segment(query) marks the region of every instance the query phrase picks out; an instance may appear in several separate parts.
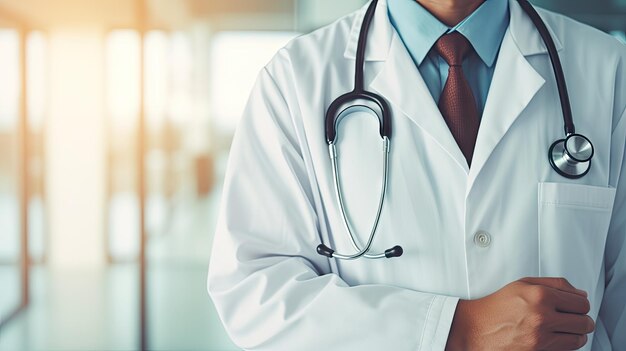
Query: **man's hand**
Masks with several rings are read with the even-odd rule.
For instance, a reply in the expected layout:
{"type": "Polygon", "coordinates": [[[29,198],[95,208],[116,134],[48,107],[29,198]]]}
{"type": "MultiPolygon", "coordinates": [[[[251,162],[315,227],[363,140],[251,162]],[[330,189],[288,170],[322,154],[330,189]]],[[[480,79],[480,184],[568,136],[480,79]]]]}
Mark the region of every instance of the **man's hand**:
{"type": "Polygon", "coordinates": [[[596,324],[587,314],[590,309],[590,304],[584,291],[575,288],[564,278],[525,278],[509,284],[493,294],[477,300],[461,300],[457,307],[448,340],[446,350],[577,350],[587,343],[587,334],[594,330],[596,324]]]}

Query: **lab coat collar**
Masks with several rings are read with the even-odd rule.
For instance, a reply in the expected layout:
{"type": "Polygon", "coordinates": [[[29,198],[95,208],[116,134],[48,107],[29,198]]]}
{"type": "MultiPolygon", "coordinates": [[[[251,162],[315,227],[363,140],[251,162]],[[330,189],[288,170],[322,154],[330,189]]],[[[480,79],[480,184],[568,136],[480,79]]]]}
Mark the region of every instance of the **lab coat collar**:
{"type": "MultiPolygon", "coordinates": [[[[366,48],[365,61],[385,61],[389,52],[389,45],[394,34],[394,30],[388,17],[387,4],[387,0],[379,0],[376,9],[373,21],[370,27],[366,48]]],[[[347,46],[344,53],[344,57],[348,59],[355,59],[357,50],[360,31],[367,8],[370,4],[369,2],[359,10],[353,23],[348,40],[347,46]]]]}
{"type": "MultiPolygon", "coordinates": [[[[468,192],[494,150],[546,81],[532,66],[524,56],[545,53],[546,49],[535,27],[515,0],[510,0],[511,22],[503,40],[482,119],[472,162],[471,170],[445,122],[424,81],[397,33],[393,31],[388,43],[384,38],[391,27],[386,11],[380,11],[377,25],[379,42],[370,41],[370,59],[387,57],[380,70],[369,85],[369,89],[377,91],[389,101],[396,111],[396,115],[403,114],[410,119],[418,126],[455,161],[468,177],[468,192]]],[[[563,48],[556,37],[555,42],[558,48],[563,48]]]]}
{"type": "MultiPolygon", "coordinates": [[[[546,47],[532,22],[524,12],[517,0],[509,0],[510,18],[509,29],[513,38],[519,49],[524,56],[547,53],[546,47]]],[[[389,20],[387,8],[387,0],[379,0],[376,10],[374,20],[370,28],[366,49],[365,61],[383,61],[387,58],[395,31],[389,20]]],[[[360,30],[366,10],[369,5],[369,2],[357,12],[355,20],[353,22],[344,55],[348,59],[355,59],[357,49],[360,30]]],[[[552,36],[558,52],[564,47],[556,35],[550,24],[545,23],[552,36]]]]}
{"type": "Polygon", "coordinates": [[[394,119],[402,118],[400,114],[405,115],[424,131],[431,141],[437,144],[468,174],[469,168],[465,159],[443,118],[427,86],[399,36],[395,34],[391,41],[389,54],[386,61],[382,65],[382,67],[368,88],[376,91],[386,98],[393,107],[395,112],[394,119]]]}
{"type": "MultiPolygon", "coordinates": [[[[480,126],[468,179],[467,192],[468,196],[478,176],[488,161],[495,149],[540,89],[545,83],[545,79],[533,67],[528,61],[526,57],[539,54],[547,54],[546,46],[534,25],[516,0],[509,0],[511,18],[509,28],[502,44],[487,99],[480,126]]],[[[546,20],[546,25],[554,40],[557,51],[562,50],[563,45],[546,20]]]]}
{"type": "Polygon", "coordinates": [[[468,180],[467,190],[469,194],[476,179],[495,149],[512,127],[514,123],[521,115],[545,82],[544,78],[538,73],[528,61],[519,47],[515,44],[512,27],[503,40],[480,125],[468,180]]]}
{"type": "MultiPolygon", "coordinates": [[[[520,51],[524,56],[528,56],[547,53],[547,48],[538,31],[530,19],[526,14],[519,4],[517,0],[509,0],[510,16],[510,26],[509,28],[512,36],[520,51]]],[[[556,33],[551,27],[549,23],[545,22],[555,44],[557,51],[562,50],[563,46],[556,33]]]]}
{"type": "Polygon", "coordinates": [[[435,44],[442,35],[456,31],[460,33],[470,42],[476,53],[487,67],[492,67],[494,63],[504,35],[509,25],[509,5],[508,0],[491,0],[485,1],[468,16],[457,24],[453,26],[445,25],[418,2],[414,0],[387,0],[390,21],[400,36],[416,64],[420,66],[435,44]]]}

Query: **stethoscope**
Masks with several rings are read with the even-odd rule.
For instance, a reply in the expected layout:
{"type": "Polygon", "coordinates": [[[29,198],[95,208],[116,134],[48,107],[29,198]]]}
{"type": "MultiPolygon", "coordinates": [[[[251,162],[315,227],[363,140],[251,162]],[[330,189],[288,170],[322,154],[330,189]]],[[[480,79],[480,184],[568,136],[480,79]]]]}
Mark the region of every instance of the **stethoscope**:
{"type": "MultiPolygon", "coordinates": [[[[326,113],[325,123],[326,137],[332,169],[335,193],[345,229],[356,252],[352,254],[340,254],[324,244],[318,245],[317,252],[321,255],[331,258],[351,260],[363,257],[373,259],[400,257],[403,253],[402,246],[395,246],[377,254],[369,253],[378,227],[387,189],[391,131],[391,118],[389,106],[384,98],[372,92],[365,90],[363,81],[366,40],[378,1],[373,0],[367,9],[359,34],[356,61],[354,90],[342,95],[332,102],[326,113]],[[366,244],[362,248],[355,236],[346,211],[339,178],[337,159],[339,154],[336,146],[338,125],[344,117],[352,113],[364,111],[372,114],[378,119],[383,149],[383,175],[377,213],[366,244]]],[[[547,48],[556,80],[564,121],[565,138],[555,141],[549,148],[548,157],[551,167],[561,176],[571,179],[580,179],[589,172],[594,151],[591,141],[584,136],[575,132],[570,103],[562,66],[553,40],[545,24],[528,0],[518,0],[519,4],[535,25],[547,48]]]]}

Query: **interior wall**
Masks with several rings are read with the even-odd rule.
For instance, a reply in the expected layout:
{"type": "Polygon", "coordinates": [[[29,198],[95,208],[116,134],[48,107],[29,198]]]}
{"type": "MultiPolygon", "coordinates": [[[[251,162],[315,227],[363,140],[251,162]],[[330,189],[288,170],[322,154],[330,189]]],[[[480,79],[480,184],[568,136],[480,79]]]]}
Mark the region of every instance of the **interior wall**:
{"type": "Polygon", "coordinates": [[[136,22],[138,8],[136,0],[20,0],[0,0],[0,13],[6,13],[13,17],[17,17],[24,20],[27,24],[41,28],[46,28],[56,26],[62,24],[65,26],[82,26],[105,21],[111,25],[116,26],[126,26],[136,22]]]}
{"type": "Polygon", "coordinates": [[[296,9],[297,29],[303,32],[307,32],[330,23],[336,19],[357,9],[365,4],[368,0],[343,0],[339,1],[333,0],[296,0],[296,9]]]}

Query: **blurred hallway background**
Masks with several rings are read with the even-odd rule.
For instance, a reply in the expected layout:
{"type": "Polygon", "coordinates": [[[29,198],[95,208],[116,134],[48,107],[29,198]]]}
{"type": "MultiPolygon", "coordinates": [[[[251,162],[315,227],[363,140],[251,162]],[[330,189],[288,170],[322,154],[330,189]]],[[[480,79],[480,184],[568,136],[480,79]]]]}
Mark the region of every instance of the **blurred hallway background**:
{"type": "MultiPolygon", "coordinates": [[[[257,73],[279,48],[298,35],[309,32],[365,4],[363,0],[0,0],[0,350],[236,350],[222,327],[206,292],[206,276],[224,169],[231,138],[257,73]]],[[[626,42],[626,0],[538,0],[533,2],[604,29],[626,42]]]]}

